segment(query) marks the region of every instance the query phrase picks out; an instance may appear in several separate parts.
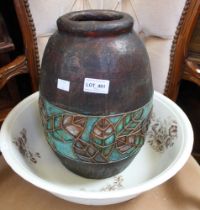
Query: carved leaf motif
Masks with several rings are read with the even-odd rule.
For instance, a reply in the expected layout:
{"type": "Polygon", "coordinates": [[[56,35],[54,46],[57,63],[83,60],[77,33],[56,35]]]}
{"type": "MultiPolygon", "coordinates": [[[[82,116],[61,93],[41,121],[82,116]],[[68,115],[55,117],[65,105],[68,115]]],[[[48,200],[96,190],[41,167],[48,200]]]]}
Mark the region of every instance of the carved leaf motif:
{"type": "Polygon", "coordinates": [[[46,117],[47,115],[44,106],[45,108],[44,103],[44,102],[40,96],[39,101],[39,106],[40,114],[42,122],[42,123],[44,126],[47,122],[46,117]]]}
{"type": "Polygon", "coordinates": [[[79,159],[85,162],[102,163],[108,162],[107,161],[107,159],[103,156],[101,154],[97,149],[97,148],[90,144],[86,142],[81,140],[78,140],[74,142],[73,147],[74,152],[79,159]]]}
{"type": "Polygon", "coordinates": [[[123,153],[131,152],[133,150],[139,150],[143,144],[144,142],[144,136],[140,135],[131,135],[127,136],[123,136],[118,138],[116,142],[116,148],[121,152],[119,153],[125,154],[123,153]]]}
{"type": "Polygon", "coordinates": [[[152,115],[152,108],[149,113],[145,119],[143,121],[141,127],[142,125],[142,131],[141,129],[142,133],[143,134],[145,135],[148,129],[150,124],[150,120],[152,115]]]}
{"type": "Polygon", "coordinates": [[[76,138],[80,137],[82,134],[85,128],[87,119],[85,118],[87,117],[77,116],[64,115],[63,117],[62,124],[63,129],[76,138]]]}
{"type": "Polygon", "coordinates": [[[112,150],[114,146],[115,134],[114,125],[106,118],[100,118],[95,124],[91,133],[90,137],[93,143],[93,144],[104,157],[108,157],[112,151],[112,150]]]}
{"type": "Polygon", "coordinates": [[[93,129],[93,130],[92,134],[94,138],[102,139],[102,140],[106,139],[111,136],[113,135],[114,131],[114,127],[112,123],[107,119],[105,118],[101,118],[95,125],[93,129]]]}
{"type": "Polygon", "coordinates": [[[141,130],[141,120],[143,113],[143,109],[142,109],[135,113],[124,114],[124,115],[121,120],[117,123],[116,127],[117,135],[118,139],[120,137],[127,136],[134,133],[136,134],[137,133],[141,130]]]}

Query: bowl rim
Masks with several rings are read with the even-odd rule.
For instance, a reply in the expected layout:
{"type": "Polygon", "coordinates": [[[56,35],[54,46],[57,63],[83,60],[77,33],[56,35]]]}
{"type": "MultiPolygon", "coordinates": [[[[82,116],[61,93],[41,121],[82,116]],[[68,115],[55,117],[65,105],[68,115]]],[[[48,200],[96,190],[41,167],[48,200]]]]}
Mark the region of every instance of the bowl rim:
{"type": "Polygon", "coordinates": [[[174,160],[170,163],[168,167],[159,174],[137,186],[132,187],[108,192],[98,192],[75,190],[73,191],[67,188],[50,182],[36,175],[35,173],[31,172],[25,167],[17,160],[13,161],[12,155],[8,149],[6,143],[6,136],[7,129],[15,116],[15,112],[19,111],[23,112],[22,107],[26,107],[38,98],[40,92],[36,92],[26,98],[13,108],[4,121],[1,128],[0,135],[0,148],[5,159],[8,165],[20,176],[27,181],[38,187],[54,194],[71,198],[97,200],[103,200],[116,199],[124,197],[132,197],[146,191],[158,186],[168,180],[172,177],[184,166],[190,155],[192,150],[193,144],[193,130],[190,122],[187,116],[177,104],[165,96],[158,92],[154,90],[154,99],[158,100],[168,106],[173,113],[177,116],[184,121],[185,127],[188,129],[182,129],[184,136],[184,140],[180,149],[174,160]]]}

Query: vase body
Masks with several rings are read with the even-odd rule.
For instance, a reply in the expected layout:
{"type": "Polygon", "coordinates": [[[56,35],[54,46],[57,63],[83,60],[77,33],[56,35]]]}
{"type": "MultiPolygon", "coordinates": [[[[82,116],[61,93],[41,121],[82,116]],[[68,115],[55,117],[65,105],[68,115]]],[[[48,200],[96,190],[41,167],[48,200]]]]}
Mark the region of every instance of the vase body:
{"type": "Polygon", "coordinates": [[[42,121],[46,137],[49,144],[55,153],[66,167],[77,174],[89,178],[103,178],[112,176],[118,173],[127,167],[137,154],[144,143],[145,137],[152,108],[152,99],[153,93],[151,73],[148,56],[144,45],[132,29],[133,21],[131,17],[127,14],[119,12],[106,10],[90,10],[70,13],[60,17],[57,21],[58,31],[51,36],[47,44],[42,61],[40,88],[40,97],[39,102],[42,121]]]}

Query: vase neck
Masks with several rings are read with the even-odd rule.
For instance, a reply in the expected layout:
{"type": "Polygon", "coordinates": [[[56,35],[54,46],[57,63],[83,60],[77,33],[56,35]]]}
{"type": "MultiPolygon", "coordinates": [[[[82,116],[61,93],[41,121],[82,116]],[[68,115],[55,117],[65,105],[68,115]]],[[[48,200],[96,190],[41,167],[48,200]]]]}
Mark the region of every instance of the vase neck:
{"type": "Polygon", "coordinates": [[[84,10],[86,11],[82,11],[72,12],[67,14],[60,17],[57,21],[58,31],[63,32],[70,33],[82,36],[108,36],[125,33],[132,31],[133,23],[133,18],[129,15],[125,13],[115,11],[111,10],[84,10]]]}

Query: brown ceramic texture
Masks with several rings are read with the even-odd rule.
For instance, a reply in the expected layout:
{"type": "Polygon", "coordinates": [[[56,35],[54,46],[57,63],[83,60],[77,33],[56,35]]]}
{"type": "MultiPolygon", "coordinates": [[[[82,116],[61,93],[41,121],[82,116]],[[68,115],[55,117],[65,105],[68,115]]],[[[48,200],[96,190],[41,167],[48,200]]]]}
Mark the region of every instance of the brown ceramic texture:
{"type": "Polygon", "coordinates": [[[57,22],[58,27],[58,31],[50,38],[45,51],[42,63],[42,67],[40,87],[40,92],[43,97],[56,106],[73,112],[92,115],[108,115],[112,113],[120,113],[134,110],[144,105],[151,99],[153,91],[149,61],[147,53],[143,44],[136,34],[132,29],[133,23],[132,17],[127,14],[119,12],[106,10],[94,10],[90,11],[80,11],[67,14],[59,18],[57,22]],[[92,94],[83,91],[84,79],[89,78],[101,79],[110,81],[109,94],[92,94]],[[70,91],[66,92],[57,88],[57,78],[70,81],[70,91]]]}
{"type": "MultiPolygon", "coordinates": [[[[61,17],[57,20],[58,31],[51,36],[44,53],[42,64],[40,88],[40,100],[45,103],[40,103],[41,107],[41,113],[48,113],[42,117],[47,120],[44,120],[43,124],[53,150],[65,166],[72,171],[88,178],[103,178],[115,175],[125,169],[134,158],[139,151],[144,142],[144,138],[150,115],[150,109],[146,119],[132,119],[131,125],[137,123],[137,131],[132,130],[126,131],[129,125],[125,125],[127,120],[126,113],[140,110],[151,101],[153,93],[152,82],[149,60],[146,50],[142,42],[133,30],[133,20],[131,16],[125,13],[108,10],[89,10],[69,13],[61,17]],[[84,90],[84,82],[85,78],[90,78],[109,81],[109,89],[107,94],[86,92],[84,90]],[[87,121],[88,128],[85,124],[81,131],[88,133],[91,132],[89,136],[85,137],[84,134],[73,136],[74,130],[65,130],[63,126],[64,117],[69,116],[65,119],[78,119],[78,123],[80,124],[80,116],[87,121]],[[124,126],[123,136],[117,135],[117,123],[111,123],[110,117],[118,114],[122,114],[120,123],[124,126]],[[63,155],[63,149],[55,146],[59,140],[65,144],[70,141],[72,145],[68,150],[72,153],[63,155]],[[69,91],[65,91],[61,89],[57,88],[58,79],[69,81],[70,85],[69,91]],[[97,135],[93,138],[93,132],[97,130],[95,126],[103,128],[97,131],[103,135],[97,135]],[[59,117],[59,124],[56,108],[62,108],[63,112],[59,117]],[[46,112],[46,102],[55,107],[50,108],[49,113],[46,112]],[[89,125],[90,119],[96,115],[96,123],[89,125]],[[68,140],[64,141],[64,136],[69,134],[71,135],[68,140]],[[112,134],[105,133],[109,131],[112,127],[112,134]],[[52,118],[52,123],[47,122],[52,118]],[[53,130],[49,131],[50,126],[53,130]],[[70,113],[74,113],[72,117],[70,113]],[[62,133],[60,137],[58,133],[62,133]]],[[[82,125],[71,124],[67,121],[69,128],[77,129],[82,125]]],[[[138,115],[133,113],[133,117],[138,115]]]]}

